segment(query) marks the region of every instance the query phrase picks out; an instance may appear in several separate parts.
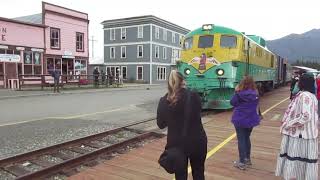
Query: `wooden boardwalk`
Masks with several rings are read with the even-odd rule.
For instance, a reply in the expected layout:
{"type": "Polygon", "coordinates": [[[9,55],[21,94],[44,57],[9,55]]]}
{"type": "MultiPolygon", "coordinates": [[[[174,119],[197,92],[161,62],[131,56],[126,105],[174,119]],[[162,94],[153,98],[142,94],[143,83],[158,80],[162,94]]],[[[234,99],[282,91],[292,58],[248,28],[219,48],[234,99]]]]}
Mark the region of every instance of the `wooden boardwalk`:
{"type": "MultiPolygon", "coordinates": [[[[276,164],[277,155],[281,139],[279,131],[280,121],[289,102],[288,98],[289,92],[288,88],[283,88],[272,91],[274,92],[267,94],[262,98],[261,105],[262,112],[265,112],[261,125],[254,129],[251,137],[252,145],[252,160],[253,166],[245,171],[239,170],[233,167],[233,161],[238,159],[237,141],[233,125],[230,123],[231,111],[208,116],[209,120],[204,126],[208,137],[208,150],[205,173],[206,179],[213,180],[258,180],[262,179],[269,180],[276,180],[280,178],[274,176],[274,171],[276,164]]],[[[131,151],[86,170],[69,178],[71,180],[126,180],[130,179],[139,180],[150,180],[173,179],[173,175],[168,174],[158,165],[157,161],[164,148],[166,142],[166,138],[162,138],[137,149],[131,151]]],[[[189,179],[192,179],[190,172],[189,179]]]]}

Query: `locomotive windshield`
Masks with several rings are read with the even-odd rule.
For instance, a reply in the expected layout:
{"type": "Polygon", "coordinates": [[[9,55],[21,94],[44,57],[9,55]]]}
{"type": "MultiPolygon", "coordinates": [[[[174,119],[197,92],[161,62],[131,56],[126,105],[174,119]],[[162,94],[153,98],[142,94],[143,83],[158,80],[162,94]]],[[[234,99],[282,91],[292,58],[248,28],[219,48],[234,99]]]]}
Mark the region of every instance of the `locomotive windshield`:
{"type": "Polygon", "coordinates": [[[198,48],[209,48],[213,46],[213,44],[214,36],[212,35],[206,35],[204,36],[200,36],[199,39],[198,48]]]}
{"type": "Polygon", "coordinates": [[[220,41],[220,47],[231,48],[235,48],[237,44],[237,38],[234,36],[232,36],[222,35],[220,41]]]}
{"type": "Polygon", "coordinates": [[[190,38],[186,38],[184,42],[183,47],[184,50],[191,49],[193,44],[193,37],[188,37],[190,38]]]}

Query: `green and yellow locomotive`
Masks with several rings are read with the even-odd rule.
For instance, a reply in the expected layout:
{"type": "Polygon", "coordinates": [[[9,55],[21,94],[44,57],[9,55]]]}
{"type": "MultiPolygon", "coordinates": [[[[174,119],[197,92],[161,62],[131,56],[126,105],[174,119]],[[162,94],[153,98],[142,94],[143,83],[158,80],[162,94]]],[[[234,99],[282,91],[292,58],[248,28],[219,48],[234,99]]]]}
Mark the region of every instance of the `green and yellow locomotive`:
{"type": "Polygon", "coordinates": [[[249,35],[224,27],[211,24],[207,24],[187,34],[182,42],[183,48],[181,54],[181,58],[177,63],[178,70],[185,76],[188,88],[197,91],[200,95],[202,99],[203,109],[231,109],[230,100],[234,92],[235,87],[246,74],[253,76],[261,94],[265,90],[273,88],[279,80],[279,73],[283,74],[282,70],[278,72],[278,60],[280,57],[268,50],[265,46],[265,40],[259,36],[249,35]]]}

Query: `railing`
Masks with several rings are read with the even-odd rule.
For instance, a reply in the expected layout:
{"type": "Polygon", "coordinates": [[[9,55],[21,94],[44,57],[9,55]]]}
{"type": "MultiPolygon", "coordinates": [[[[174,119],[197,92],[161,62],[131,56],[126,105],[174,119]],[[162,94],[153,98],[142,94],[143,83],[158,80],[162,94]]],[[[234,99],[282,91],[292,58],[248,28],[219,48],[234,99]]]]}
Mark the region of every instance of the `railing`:
{"type": "MultiPolygon", "coordinates": [[[[76,85],[79,87],[83,85],[87,85],[92,84],[96,86],[94,87],[97,87],[101,85],[107,87],[111,86],[115,86],[120,87],[118,86],[122,85],[122,81],[118,81],[120,80],[112,77],[107,76],[103,76],[87,75],[81,74],[83,75],[60,75],[59,81],[59,85],[63,87],[65,85],[76,85]]],[[[18,75],[19,83],[19,89],[20,89],[25,86],[41,86],[42,91],[45,87],[54,85],[54,79],[51,75],[47,74],[43,75],[18,75]]],[[[0,82],[1,80],[1,74],[0,76],[0,82]]]]}

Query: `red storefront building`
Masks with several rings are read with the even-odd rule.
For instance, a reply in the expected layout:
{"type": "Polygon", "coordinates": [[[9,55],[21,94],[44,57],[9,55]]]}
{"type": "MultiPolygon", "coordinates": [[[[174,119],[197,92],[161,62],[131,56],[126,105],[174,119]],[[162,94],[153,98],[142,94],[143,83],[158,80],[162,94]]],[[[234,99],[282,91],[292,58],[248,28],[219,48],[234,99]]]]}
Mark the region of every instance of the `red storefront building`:
{"type": "Polygon", "coordinates": [[[87,74],[88,58],[88,24],[89,26],[88,14],[44,2],[42,4],[42,13],[38,14],[10,19],[0,17],[0,86],[7,87],[9,79],[18,79],[18,75],[29,75],[29,77],[48,74],[48,67],[53,67],[60,70],[63,75],[87,74]]]}

